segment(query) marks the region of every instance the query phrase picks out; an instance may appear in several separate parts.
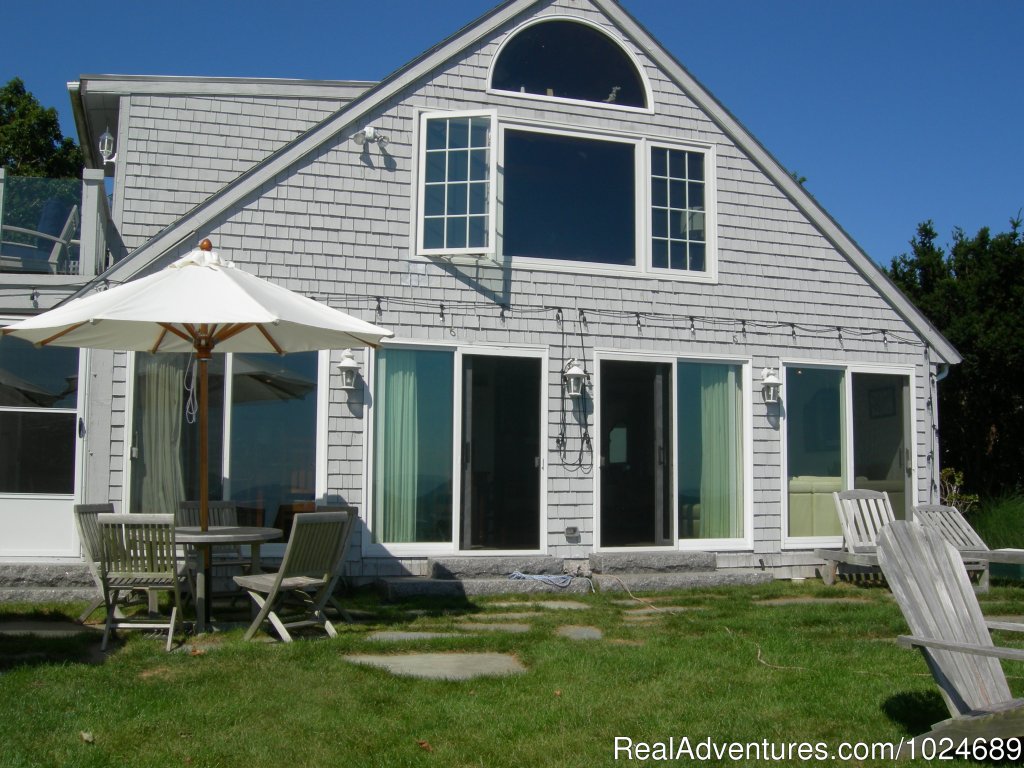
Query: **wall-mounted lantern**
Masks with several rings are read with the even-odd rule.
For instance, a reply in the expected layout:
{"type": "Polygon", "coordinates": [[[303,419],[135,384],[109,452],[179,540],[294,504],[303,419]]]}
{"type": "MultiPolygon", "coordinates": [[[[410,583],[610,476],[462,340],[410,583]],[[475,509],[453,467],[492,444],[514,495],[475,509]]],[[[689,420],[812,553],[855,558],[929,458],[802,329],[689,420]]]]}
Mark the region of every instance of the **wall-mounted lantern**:
{"type": "Polygon", "coordinates": [[[345,349],[342,355],[342,360],[336,366],[340,376],[340,387],[345,390],[352,390],[356,389],[356,382],[360,368],[359,364],[355,359],[351,349],[345,349]]]}
{"type": "Polygon", "coordinates": [[[105,164],[116,162],[115,144],[115,140],[108,127],[101,135],[99,139],[98,146],[99,152],[105,164]]]}
{"type": "Polygon", "coordinates": [[[782,382],[778,376],[774,368],[764,368],[762,371],[761,390],[763,401],[767,404],[775,404],[779,403],[781,394],[782,382]]]}
{"type": "Polygon", "coordinates": [[[580,397],[583,392],[588,375],[577,363],[575,358],[568,360],[563,370],[563,384],[565,392],[569,397],[575,398],[580,397]]]}

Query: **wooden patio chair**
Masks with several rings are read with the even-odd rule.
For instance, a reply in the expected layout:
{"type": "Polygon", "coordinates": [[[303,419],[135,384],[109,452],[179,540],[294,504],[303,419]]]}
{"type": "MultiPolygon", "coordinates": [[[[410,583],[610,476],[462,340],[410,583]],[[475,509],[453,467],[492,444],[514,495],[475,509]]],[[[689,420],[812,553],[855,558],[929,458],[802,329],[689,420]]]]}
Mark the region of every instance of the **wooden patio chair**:
{"type": "Polygon", "coordinates": [[[1024,699],[1013,699],[999,659],[1024,661],[1024,650],[994,646],[989,629],[1024,631],[1024,625],[985,620],[959,552],[945,539],[941,532],[912,521],[896,521],[888,525],[878,536],[878,554],[880,566],[910,628],[911,635],[898,637],[898,643],[904,647],[920,649],[946,703],[951,717],[934,725],[929,733],[914,739],[918,745],[926,739],[938,740],[948,737],[957,745],[963,740],[1024,737],[1024,699]]]}
{"type": "Polygon", "coordinates": [[[309,512],[295,516],[280,568],[276,573],[253,574],[234,577],[235,582],[248,592],[259,608],[258,614],[243,637],[251,640],[264,621],[269,621],[283,641],[291,642],[289,629],[306,626],[322,626],[330,637],[338,635],[323,611],[339,579],[353,517],[346,511],[332,512],[309,512]],[[298,605],[289,610],[285,600],[290,597],[298,598],[298,605]]]}
{"type": "Polygon", "coordinates": [[[174,516],[170,514],[98,514],[98,520],[101,534],[102,548],[100,571],[107,614],[101,649],[105,650],[111,634],[118,629],[168,629],[166,650],[170,652],[175,629],[180,619],[181,607],[181,585],[187,583],[187,577],[180,571],[175,543],[174,516]],[[151,612],[143,619],[115,616],[114,601],[118,592],[144,588],[152,594],[158,591],[169,591],[174,599],[168,621],[161,621],[151,612]]]}
{"type": "MultiPolygon", "coordinates": [[[[76,504],[74,508],[75,518],[84,560],[96,584],[98,596],[92,600],[78,618],[78,623],[83,623],[96,609],[105,604],[102,579],[100,573],[100,560],[102,552],[102,537],[98,518],[99,514],[114,514],[114,508],[112,503],[100,503],[98,504],[76,504]]],[[[120,610],[116,605],[115,597],[115,611],[120,610]]]]}
{"type": "Polygon", "coordinates": [[[825,585],[833,585],[839,573],[865,573],[878,572],[877,537],[882,528],[896,519],[886,492],[863,490],[849,490],[833,493],[833,498],[843,534],[843,548],[839,550],[815,549],[814,554],[825,561],[819,573],[825,585]]]}
{"type": "MultiPolygon", "coordinates": [[[[990,573],[990,561],[993,552],[970,525],[957,508],[951,506],[926,504],[913,506],[913,519],[925,526],[938,530],[943,536],[960,554],[968,571],[980,571],[979,591],[985,592],[989,589],[990,573]]],[[[1004,552],[1019,552],[1024,558],[1024,550],[995,550],[996,558],[1004,552]]]]}

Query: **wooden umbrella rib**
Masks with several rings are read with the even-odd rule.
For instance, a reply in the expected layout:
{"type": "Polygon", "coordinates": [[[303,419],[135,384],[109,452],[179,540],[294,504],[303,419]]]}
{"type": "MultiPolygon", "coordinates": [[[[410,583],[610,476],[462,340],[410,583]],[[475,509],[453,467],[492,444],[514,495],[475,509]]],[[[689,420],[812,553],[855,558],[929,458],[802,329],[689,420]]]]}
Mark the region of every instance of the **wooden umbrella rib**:
{"type": "Polygon", "coordinates": [[[253,324],[249,323],[239,323],[227,325],[222,327],[214,334],[213,339],[214,343],[217,344],[227,340],[251,328],[253,324]]]}
{"type": "Polygon", "coordinates": [[[37,343],[37,346],[45,346],[56,340],[57,340],[69,333],[70,333],[87,324],[88,321],[85,321],[72,325],[49,337],[37,343]]]}
{"type": "Polygon", "coordinates": [[[278,354],[283,355],[284,351],[272,337],[262,324],[257,324],[256,327],[278,354]]]}

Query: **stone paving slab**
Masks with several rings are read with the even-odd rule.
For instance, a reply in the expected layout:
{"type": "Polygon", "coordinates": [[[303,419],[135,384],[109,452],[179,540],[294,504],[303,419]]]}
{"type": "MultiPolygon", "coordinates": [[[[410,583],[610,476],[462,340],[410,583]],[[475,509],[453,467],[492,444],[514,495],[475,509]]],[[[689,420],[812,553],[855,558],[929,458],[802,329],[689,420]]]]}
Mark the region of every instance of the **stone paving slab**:
{"type": "Polygon", "coordinates": [[[656,606],[658,607],[636,608],[629,610],[623,611],[623,618],[644,617],[673,614],[686,613],[686,612],[703,610],[703,608],[695,606],[656,606]]]}
{"type": "Polygon", "coordinates": [[[855,597],[826,597],[822,598],[808,597],[782,597],[755,601],[754,605],[767,606],[806,605],[862,604],[867,604],[872,601],[863,598],[855,597]]]}
{"type": "Polygon", "coordinates": [[[535,602],[534,604],[543,608],[551,610],[591,610],[591,605],[579,601],[571,600],[544,600],[535,602]]]}
{"type": "Polygon", "coordinates": [[[475,630],[502,632],[517,634],[529,632],[531,628],[530,624],[515,623],[466,623],[464,626],[470,627],[475,630]]]}
{"type": "Polygon", "coordinates": [[[526,669],[516,657],[507,654],[491,653],[436,653],[432,654],[373,655],[344,656],[344,659],[352,663],[377,667],[396,675],[426,679],[447,680],[465,680],[488,676],[505,676],[524,673],[526,669]]]}
{"type": "Polygon", "coordinates": [[[484,621],[493,622],[496,620],[505,621],[527,619],[537,618],[538,612],[503,612],[501,613],[493,613],[473,614],[464,618],[474,621],[484,621]]]}
{"type": "Polygon", "coordinates": [[[559,627],[555,630],[555,634],[560,637],[578,641],[601,640],[603,637],[603,633],[599,628],[588,626],[567,625],[559,627]]]}
{"type": "Polygon", "coordinates": [[[366,641],[373,642],[398,642],[463,637],[471,637],[472,634],[463,633],[443,632],[415,631],[377,631],[366,636],[366,641]]]}

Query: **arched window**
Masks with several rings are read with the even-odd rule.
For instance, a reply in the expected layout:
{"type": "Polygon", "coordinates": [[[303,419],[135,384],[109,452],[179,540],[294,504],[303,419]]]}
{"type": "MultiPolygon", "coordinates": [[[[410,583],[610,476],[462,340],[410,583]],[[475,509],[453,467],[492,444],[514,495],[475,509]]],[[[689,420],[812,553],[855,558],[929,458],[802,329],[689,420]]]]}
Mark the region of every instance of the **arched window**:
{"type": "Polygon", "coordinates": [[[566,20],[552,20],[532,25],[519,32],[502,49],[493,69],[492,88],[499,90],[641,108],[646,107],[645,89],[639,71],[624,50],[608,36],[593,27],[566,20]]]}

